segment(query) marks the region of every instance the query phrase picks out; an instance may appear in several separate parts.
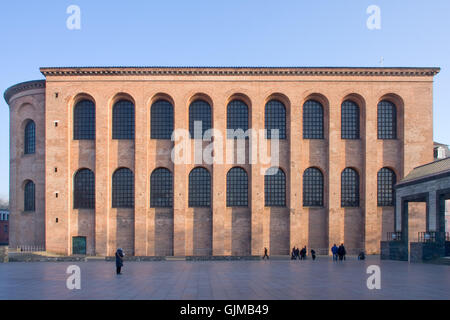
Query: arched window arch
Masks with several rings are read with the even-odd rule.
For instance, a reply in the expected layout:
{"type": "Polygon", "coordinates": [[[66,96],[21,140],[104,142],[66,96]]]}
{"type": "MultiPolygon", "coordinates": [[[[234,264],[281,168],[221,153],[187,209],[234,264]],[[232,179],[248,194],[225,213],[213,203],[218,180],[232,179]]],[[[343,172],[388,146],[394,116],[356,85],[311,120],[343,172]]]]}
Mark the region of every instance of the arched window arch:
{"type": "Polygon", "coordinates": [[[112,131],[113,139],[124,139],[133,140],[135,137],[135,109],[134,105],[131,101],[125,100],[120,100],[114,104],[113,111],[113,126],[112,131]]]}
{"type": "MultiPolygon", "coordinates": [[[[233,100],[228,104],[227,109],[227,130],[233,130],[233,132],[237,130],[243,130],[245,134],[249,127],[249,113],[247,104],[240,100],[233,100]]],[[[231,136],[227,133],[228,137],[231,136]]]]}
{"type": "Polygon", "coordinates": [[[360,111],[358,105],[354,102],[350,100],[343,101],[341,108],[341,139],[360,139],[360,111]]]}
{"type": "Polygon", "coordinates": [[[341,175],[341,207],[359,207],[359,175],[356,170],[350,168],[346,168],[341,175]]]}
{"type": "Polygon", "coordinates": [[[236,167],[229,170],[227,174],[227,207],[248,207],[248,177],[247,172],[243,169],[239,167],[236,167]]]}
{"type": "Polygon", "coordinates": [[[388,168],[383,168],[378,171],[377,176],[377,191],[378,206],[394,206],[394,186],[396,183],[396,175],[394,171],[388,168]]]}
{"type": "Polygon", "coordinates": [[[159,100],[152,104],[151,109],[151,139],[166,139],[170,140],[171,138],[174,127],[174,116],[173,105],[169,101],[163,100],[159,100]]]}
{"type": "Polygon", "coordinates": [[[35,211],[35,185],[33,181],[29,180],[25,183],[24,190],[24,211],[35,211]]]}
{"type": "Polygon", "coordinates": [[[112,208],[134,208],[134,174],[130,169],[126,168],[118,168],[114,173],[112,179],[112,208]]]}
{"type": "Polygon", "coordinates": [[[196,138],[201,139],[206,131],[212,128],[212,122],[211,107],[209,103],[203,100],[197,100],[192,102],[189,108],[189,126],[190,134],[192,139],[196,138]],[[201,126],[202,130],[201,131],[202,137],[195,137],[194,132],[195,126],[194,128],[195,122],[201,122],[201,126]]]}
{"type": "Polygon", "coordinates": [[[96,129],[95,118],[95,105],[92,101],[88,100],[82,100],[75,105],[73,113],[73,128],[74,140],[95,140],[95,133],[96,129]]]}
{"type": "Polygon", "coordinates": [[[77,171],[74,177],[74,209],[95,209],[95,175],[91,170],[87,169],[81,169],[77,171]]]}
{"type": "Polygon", "coordinates": [[[303,139],[324,139],[324,130],[323,107],[320,102],[313,100],[307,100],[303,106],[303,139]]]}
{"type": "Polygon", "coordinates": [[[156,168],[152,173],[150,179],[150,206],[153,208],[173,208],[173,176],[170,170],[163,168],[156,168]]]}
{"type": "Polygon", "coordinates": [[[189,175],[189,207],[211,207],[211,178],[210,174],[208,170],[202,167],[197,167],[192,170],[189,175]]]}
{"type": "Polygon", "coordinates": [[[279,130],[279,139],[286,139],[286,109],[283,103],[277,100],[271,100],[266,104],[265,109],[265,123],[266,135],[267,139],[271,139],[272,135],[271,130],[279,130]]]}
{"type": "Polygon", "coordinates": [[[378,139],[397,139],[397,112],[395,104],[394,104],[389,101],[384,100],[378,103],[378,139]]]}
{"type": "Polygon", "coordinates": [[[324,179],[321,171],[317,168],[309,168],[304,171],[303,178],[303,207],[312,207],[316,206],[319,207],[323,206],[324,179]]]}
{"type": "Polygon", "coordinates": [[[24,134],[24,154],[33,154],[35,153],[36,141],[36,128],[35,123],[33,120],[29,120],[25,127],[24,134]]]}
{"type": "Polygon", "coordinates": [[[282,207],[286,206],[286,179],[285,174],[281,168],[271,168],[266,171],[265,178],[265,207],[282,207]]]}

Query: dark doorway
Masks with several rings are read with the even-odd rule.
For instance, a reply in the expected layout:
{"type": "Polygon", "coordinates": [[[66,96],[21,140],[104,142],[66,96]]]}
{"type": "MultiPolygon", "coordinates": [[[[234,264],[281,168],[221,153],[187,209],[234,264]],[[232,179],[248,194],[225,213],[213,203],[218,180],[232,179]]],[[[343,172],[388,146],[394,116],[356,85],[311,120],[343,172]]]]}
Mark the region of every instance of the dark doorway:
{"type": "Polygon", "coordinates": [[[72,250],[74,255],[86,255],[86,237],[73,237],[73,245],[72,250]]]}

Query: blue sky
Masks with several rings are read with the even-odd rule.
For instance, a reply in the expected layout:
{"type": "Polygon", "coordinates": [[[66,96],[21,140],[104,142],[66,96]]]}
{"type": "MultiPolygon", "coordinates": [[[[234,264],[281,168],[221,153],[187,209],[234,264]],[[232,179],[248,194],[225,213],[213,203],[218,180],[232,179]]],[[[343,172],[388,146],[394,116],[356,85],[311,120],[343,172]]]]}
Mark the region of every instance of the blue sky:
{"type": "MultiPolygon", "coordinates": [[[[421,0],[316,0],[273,1],[261,0],[181,0],[175,1],[131,0],[127,1],[107,0],[70,0],[11,1],[3,0],[0,5],[0,38],[2,42],[0,65],[0,92],[18,82],[43,78],[39,71],[40,66],[99,66],[122,65],[150,66],[154,65],[175,66],[380,66],[380,59],[384,57],[384,66],[440,66],[443,70],[435,79],[434,112],[434,140],[450,144],[450,71],[450,37],[450,0],[425,1],[421,0]],[[81,30],[66,29],[67,7],[73,4],[81,8],[81,30]],[[369,15],[365,12],[370,5],[378,5],[381,9],[381,30],[370,30],[365,26],[369,15]]],[[[0,198],[8,197],[9,171],[9,113],[7,103],[0,99],[0,198]]]]}

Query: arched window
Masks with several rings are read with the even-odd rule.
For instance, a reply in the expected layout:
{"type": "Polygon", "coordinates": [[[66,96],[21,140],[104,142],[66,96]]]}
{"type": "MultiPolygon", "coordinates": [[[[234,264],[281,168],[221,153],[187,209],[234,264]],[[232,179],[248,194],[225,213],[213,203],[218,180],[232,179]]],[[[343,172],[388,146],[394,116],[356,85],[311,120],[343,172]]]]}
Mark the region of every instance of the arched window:
{"type": "Polygon", "coordinates": [[[341,107],[341,139],[360,139],[360,114],[358,105],[352,101],[348,100],[344,101],[341,107]]]}
{"type": "Polygon", "coordinates": [[[74,209],[95,209],[95,178],[94,174],[91,170],[87,169],[81,169],[74,175],[74,209]]]}
{"type": "Polygon", "coordinates": [[[388,168],[383,168],[378,171],[377,178],[378,202],[378,206],[394,206],[394,186],[396,183],[396,177],[395,172],[388,168]]]}
{"type": "Polygon", "coordinates": [[[212,121],[211,108],[210,104],[203,100],[197,100],[190,104],[189,113],[189,127],[191,138],[201,139],[206,131],[212,128],[212,121]],[[202,137],[195,137],[194,132],[195,126],[194,128],[195,122],[201,122],[201,131],[202,137]]]}
{"type": "Polygon", "coordinates": [[[316,168],[309,168],[304,171],[303,177],[303,207],[312,207],[316,206],[319,207],[323,206],[323,201],[324,181],[322,172],[316,168]]]}
{"type": "Polygon", "coordinates": [[[267,139],[271,139],[272,135],[271,130],[278,130],[279,134],[279,139],[286,139],[286,111],[285,107],[283,103],[277,100],[271,100],[266,104],[265,109],[265,123],[266,135],[267,139]]]}
{"type": "Polygon", "coordinates": [[[227,207],[244,207],[248,206],[248,177],[247,173],[243,168],[236,167],[229,170],[227,174],[227,207]]]}
{"type": "Polygon", "coordinates": [[[134,208],[134,174],[130,169],[126,168],[120,168],[115,171],[112,178],[112,208],[134,208]]]}
{"type": "Polygon", "coordinates": [[[30,180],[26,182],[24,189],[24,211],[35,211],[35,185],[33,181],[30,180]]]}
{"type": "Polygon", "coordinates": [[[308,100],[303,107],[303,139],[324,139],[323,108],[322,104],[317,101],[313,100],[308,100]]]}
{"type": "Polygon", "coordinates": [[[173,107],[171,103],[165,100],[159,100],[152,104],[151,111],[151,139],[166,139],[170,140],[171,138],[174,127],[174,114],[173,107]]]}
{"type": "MultiPolygon", "coordinates": [[[[233,131],[239,130],[247,131],[249,127],[248,122],[249,124],[249,116],[248,107],[243,101],[239,100],[233,100],[228,104],[227,111],[227,129],[233,131]]],[[[230,139],[230,134],[226,134],[230,139]]]]}
{"type": "Polygon", "coordinates": [[[114,104],[113,111],[113,127],[112,129],[113,139],[126,139],[133,140],[135,137],[135,110],[134,105],[131,101],[125,100],[121,100],[114,104]]]}
{"type": "Polygon", "coordinates": [[[74,140],[95,140],[95,133],[96,129],[95,118],[95,106],[93,102],[89,100],[83,100],[78,102],[74,108],[73,116],[73,120],[74,140]]]}
{"type": "Polygon", "coordinates": [[[286,206],[286,178],[284,173],[281,168],[271,168],[266,171],[265,177],[265,207],[282,207],[286,206]]]}
{"type": "Polygon", "coordinates": [[[397,139],[397,114],[396,107],[393,103],[383,100],[378,105],[378,139],[397,139]]]}
{"type": "Polygon", "coordinates": [[[209,171],[201,167],[193,169],[189,175],[189,207],[211,207],[211,179],[209,171]]]}
{"type": "Polygon", "coordinates": [[[341,207],[359,207],[359,175],[354,169],[350,168],[346,168],[341,175],[341,207]]]}
{"type": "Polygon", "coordinates": [[[153,208],[173,208],[173,177],[171,171],[165,168],[158,168],[153,171],[151,175],[150,182],[150,206],[153,208]]]}
{"type": "Polygon", "coordinates": [[[36,136],[35,122],[31,120],[27,123],[27,124],[25,128],[24,137],[24,153],[27,154],[35,154],[36,136]]]}

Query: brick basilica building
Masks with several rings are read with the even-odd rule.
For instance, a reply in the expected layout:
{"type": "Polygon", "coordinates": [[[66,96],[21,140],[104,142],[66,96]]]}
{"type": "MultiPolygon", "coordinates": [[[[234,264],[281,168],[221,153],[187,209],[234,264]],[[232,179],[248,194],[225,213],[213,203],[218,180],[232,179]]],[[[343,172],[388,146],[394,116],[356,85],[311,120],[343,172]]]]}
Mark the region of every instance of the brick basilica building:
{"type": "MultiPolygon", "coordinates": [[[[395,227],[393,185],[414,168],[433,161],[433,77],[439,72],[438,68],[190,67],[71,67],[67,68],[40,68],[46,79],[17,84],[6,91],[4,95],[10,109],[10,246],[43,246],[49,252],[63,254],[112,255],[119,246],[130,256],[238,256],[261,255],[266,247],[271,255],[288,255],[292,247],[306,246],[326,255],[333,244],[345,243],[348,252],[380,253],[380,243],[395,227]],[[215,152],[225,150],[228,143],[226,129],[279,129],[279,170],[273,175],[263,174],[271,165],[259,161],[240,163],[175,163],[171,157],[175,142],[170,138],[175,128],[192,132],[195,121],[201,121],[203,130],[211,128],[224,133],[224,144],[215,135],[211,142],[199,142],[205,146],[212,143],[215,152]]],[[[270,148],[271,138],[269,133],[262,142],[270,148]]],[[[247,161],[250,147],[246,138],[245,147],[247,161]]],[[[187,143],[194,145],[197,140],[191,137],[187,143]]]]}

